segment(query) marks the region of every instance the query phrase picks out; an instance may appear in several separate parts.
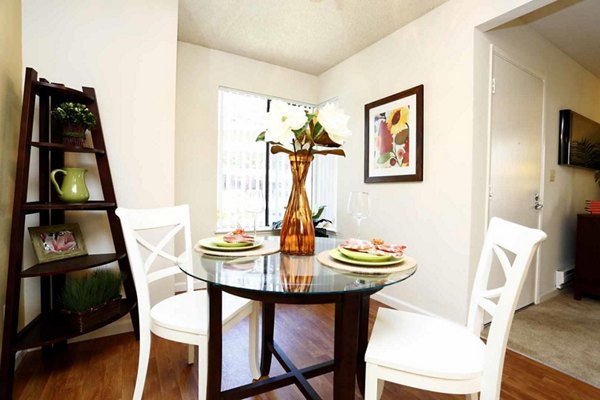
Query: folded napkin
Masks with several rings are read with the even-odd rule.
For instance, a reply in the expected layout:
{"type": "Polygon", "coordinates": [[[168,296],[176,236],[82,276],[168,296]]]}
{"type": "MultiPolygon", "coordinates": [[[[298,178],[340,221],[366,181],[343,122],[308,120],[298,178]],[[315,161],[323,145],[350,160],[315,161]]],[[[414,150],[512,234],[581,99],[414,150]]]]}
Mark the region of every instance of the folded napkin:
{"type": "Polygon", "coordinates": [[[244,228],[237,228],[237,229],[223,236],[223,241],[229,243],[254,243],[255,239],[254,235],[249,234],[245,232],[244,228]]]}
{"type": "Polygon", "coordinates": [[[397,258],[402,256],[406,246],[401,245],[385,244],[383,240],[379,239],[373,239],[370,241],[351,238],[343,242],[343,243],[338,246],[347,250],[378,255],[392,255],[397,258]]]}

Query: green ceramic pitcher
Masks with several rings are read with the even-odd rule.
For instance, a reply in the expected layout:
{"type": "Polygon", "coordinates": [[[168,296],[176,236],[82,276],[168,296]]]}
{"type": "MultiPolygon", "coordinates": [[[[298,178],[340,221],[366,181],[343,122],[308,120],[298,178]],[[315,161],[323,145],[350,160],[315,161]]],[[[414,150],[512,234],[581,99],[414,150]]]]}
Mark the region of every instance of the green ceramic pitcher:
{"type": "Polygon", "coordinates": [[[50,175],[50,178],[55,188],[59,195],[59,199],[64,202],[73,203],[79,203],[86,202],[89,198],[89,193],[85,183],[85,174],[87,170],[83,168],[65,168],[53,170],[50,175]],[[59,186],[55,178],[56,173],[64,174],[61,188],[59,186]]]}

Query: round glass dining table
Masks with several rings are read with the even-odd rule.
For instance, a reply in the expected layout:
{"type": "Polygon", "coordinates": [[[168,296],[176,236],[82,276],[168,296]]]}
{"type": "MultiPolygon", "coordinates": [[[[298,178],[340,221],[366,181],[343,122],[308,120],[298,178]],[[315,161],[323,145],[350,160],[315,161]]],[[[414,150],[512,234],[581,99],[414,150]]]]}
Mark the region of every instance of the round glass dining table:
{"type": "MultiPolygon", "coordinates": [[[[284,255],[278,252],[266,255],[214,256],[195,250],[192,264],[179,266],[184,273],[207,283],[209,303],[207,398],[242,399],[292,384],[296,385],[307,399],[320,399],[307,380],[313,377],[334,371],[334,399],[354,399],[356,376],[360,392],[364,393],[365,355],[368,337],[369,296],[387,286],[398,283],[413,275],[417,268],[415,260],[405,256],[406,269],[398,272],[374,274],[356,273],[324,265],[316,259],[319,253],[335,248],[340,241],[327,238],[315,238],[315,255],[305,256],[284,255]],[[261,380],[221,392],[222,347],[222,291],[262,303],[261,341],[261,380]],[[332,360],[302,369],[297,369],[273,339],[276,303],[291,304],[335,304],[334,355],[332,360]],[[274,377],[269,377],[272,355],[276,358],[287,373],[274,377]]],[[[266,241],[278,241],[280,237],[266,237],[266,241]]]]}

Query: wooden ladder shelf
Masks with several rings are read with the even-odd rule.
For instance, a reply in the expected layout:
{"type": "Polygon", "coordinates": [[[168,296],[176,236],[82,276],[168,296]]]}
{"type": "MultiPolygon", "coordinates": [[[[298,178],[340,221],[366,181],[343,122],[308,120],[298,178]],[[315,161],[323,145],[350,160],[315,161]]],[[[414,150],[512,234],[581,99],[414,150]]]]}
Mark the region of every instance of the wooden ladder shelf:
{"type": "Polygon", "coordinates": [[[49,355],[53,348],[65,347],[66,340],[103,327],[130,313],[136,336],[138,336],[138,320],[135,290],[120,223],[115,213],[117,205],[95,92],[94,88],[84,87],[81,92],[40,78],[34,69],[26,68],[16,174],[7,280],[6,301],[0,370],[0,399],[10,399],[12,395],[16,351],[40,347],[49,355]],[[25,267],[23,260],[24,238],[27,214],[39,214],[39,226],[65,224],[65,210],[71,213],[79,211],[101,211],[106,213],[114,246],[114,253],[88,255],[57,261],[41,263],[25,267]],[[60,295],[67,273],[102,266],[116,261],[124,278],[125,298],[121,300],[119,313],[96,324],[81,332],[66,324],[60,312],[60,295]],[[64,167],[65,153],[88,153],[95,155],[104,200],[81,203],[61,203],[50,186],[49,171],[64,167]],[[90,131],[93,147],[79,147],[62,144],[60,136],[50,119],[50,111],[59,104],[67,101],[85,104],[96,117],[96,127],[90,131]],[[19,316],[22,278],[40,277],[41,313],[23,328],[19,329],[19,316]],[[39,201],[28,201],[29,176],[32,148],[38,149],[34,154],[39,158],[39,201]],[[34,142],[33,137],[36,100],[38,101],[38,138],[34,142]]]}

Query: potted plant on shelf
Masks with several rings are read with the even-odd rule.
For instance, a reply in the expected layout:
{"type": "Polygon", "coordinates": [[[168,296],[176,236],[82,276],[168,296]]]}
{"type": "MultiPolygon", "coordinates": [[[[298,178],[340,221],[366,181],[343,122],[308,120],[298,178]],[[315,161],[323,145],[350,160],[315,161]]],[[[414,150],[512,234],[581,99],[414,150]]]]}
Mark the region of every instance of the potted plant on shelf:
{"type": "MultiPolygon", "coordinates": [[[[328,237],[326,226],[333,221],[320,217],[323,213],[326,206],[322,205],[316,211],[311,214],[314,228],[315,237],[328,237]]],[[[272,223],[272,228],[275,230],[280,230],[282,225],[283,220],[279,220],[272,223]]]]}
{"type": "Polygon", "coordinates": [[[62,295],[62,305],[63,309],[61,311],[71,326],[80,332],[84,332],[93,326],[119,313],[121,294],[120,295],[122,279],[120,273],[108,270],[99,270],[83,277],[71,277],[66,280],[62,295]]]}
{"type": "Polygon", "coordinates": [[[85,132],[94,128],[96,123],[96,119],[94,115],[83,103],[64,102],[51,111],[52,118],[60,124],[63,143],[65,144],[82,147],[85,140],[85,132]]]}

